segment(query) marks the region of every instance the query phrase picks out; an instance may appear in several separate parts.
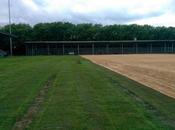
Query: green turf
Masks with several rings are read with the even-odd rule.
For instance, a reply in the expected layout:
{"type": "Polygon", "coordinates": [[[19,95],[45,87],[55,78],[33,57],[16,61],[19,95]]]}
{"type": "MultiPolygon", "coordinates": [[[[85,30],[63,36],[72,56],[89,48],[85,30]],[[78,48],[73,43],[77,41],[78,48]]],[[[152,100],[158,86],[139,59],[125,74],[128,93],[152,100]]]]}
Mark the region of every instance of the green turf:
{"type": "Polygon", "coordinates": [[[91,63],[91,62],[76,56],[62,57],[53,56],[51,57],[19,57],[0,59],[0,130],[8,130],[12,128],[15,122],[23,116],[26,111],[46,82],[52,75],[56,75],[53,85],[50,88],[44,102],[41,106],[40,110],[37,114],[32,123],[27,129],[32,130],[40,130],[71,129],[106,130],[118,129],[123,130],[137,130],[143,129],[147,130],[156,129],[175,129],[175,100],[161,94],[149,88],[139,84],[127,78],[91,63]]]}

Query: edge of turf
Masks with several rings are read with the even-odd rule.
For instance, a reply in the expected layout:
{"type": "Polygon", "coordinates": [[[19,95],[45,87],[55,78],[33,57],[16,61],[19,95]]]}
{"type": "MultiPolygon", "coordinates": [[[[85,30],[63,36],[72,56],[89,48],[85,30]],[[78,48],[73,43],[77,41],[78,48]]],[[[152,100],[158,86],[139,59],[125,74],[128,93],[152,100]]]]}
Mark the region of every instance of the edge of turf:
{"type": "MultiPolygon", "coordinates": [[[[81,58],[93,64],[101,69],[106,72],[111,74],[110,80],[112,80],[115,82],[117,82],[113,80],[117,79],[124,80],[126,80],[131,83],[136,85],[134,86],[132,85],[128,87],[128,86],[123,85],[120,83],[116,83],[118,84],[119,84],[122,91],[123,91],[133,99],[137,105],[139,105],[143,106],[146,111],[146,112],[151,114],[153,118],[158,120],[165,126],[169,128],[167,129],[175,129],[175,115],[167,114],[166,111],[171,113],[172,112],[168,110],[163,108],[159,110],[159,106],[164,103],[169,105],[169,103],[173,103],[170,109],[171,111],[174,107],[175,109],[175,99],[171,97],[161,93],[152,88],[147,86],[128,77],[117,72],[113,70],[90,60],[86,58],[81,56],[81,58]],[[153,103],[154,101],[158,101],[159,99],[161,104],[157,104],[159,105],[153,103]],[[145,96],[151,96],[152,94],[153,96],[146,99],[147,97],[145,96]],[[112,79],[112,76],[116,77],[115,78],[115,79],[112,79]],[[144,95],[140,95],[144,93],[146,95],[142,96],[144,95]],[[154,100],[152,101],[150,103],[150,100],[154,100]],[[137,91],[134,91],[135,89],[137,91]],[[132,90],[133,88],[134,90],[132,90]],[[139,93],[140,92],[142,93],[139,93]]],[[[123,82],[122,80],[121,82],[123,82]]]]}

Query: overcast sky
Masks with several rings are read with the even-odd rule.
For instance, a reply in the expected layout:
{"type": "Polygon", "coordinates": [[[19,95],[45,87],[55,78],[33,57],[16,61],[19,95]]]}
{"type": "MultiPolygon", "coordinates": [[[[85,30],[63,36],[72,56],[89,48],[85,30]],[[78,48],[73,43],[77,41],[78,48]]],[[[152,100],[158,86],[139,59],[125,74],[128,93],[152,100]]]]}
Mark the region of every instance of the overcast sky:
{"type": "MultiPolygon", "coordinates": [[[[98,23],[106,25],[109,24],[140,24],[142,25],[147,24],[157,26],[175,26],[175,0],[11,0],[12,20],[15,23],[28,23],[32,25],[41,22],[52,22],[59,21],[77,23],[98,23]]],[[[7,4],[8,0],[0,0],[0,25],[6,24],[8,21],[8,11],[7,4]]]]}

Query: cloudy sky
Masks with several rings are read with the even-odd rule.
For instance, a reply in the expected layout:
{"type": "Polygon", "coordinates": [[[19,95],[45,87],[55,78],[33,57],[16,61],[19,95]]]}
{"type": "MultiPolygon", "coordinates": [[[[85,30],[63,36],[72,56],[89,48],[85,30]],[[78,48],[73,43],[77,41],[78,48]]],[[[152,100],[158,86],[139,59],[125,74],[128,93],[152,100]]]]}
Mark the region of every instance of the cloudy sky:
{"type": "MultiPolygon", "coordinates": [[[[32,25],[41,22],[51,22],[60,21],[76,23],[98,23],[106,25],[109,24],[140,24],[142,25],[147,24],[157,26],[175,26],[175,0],[11,0],[12,21],[15,23],[28,23],[32,25]]],[[[8,0],[0,0],[0,25],[8,23],[8,10],[7,5],[8,0]]]]}

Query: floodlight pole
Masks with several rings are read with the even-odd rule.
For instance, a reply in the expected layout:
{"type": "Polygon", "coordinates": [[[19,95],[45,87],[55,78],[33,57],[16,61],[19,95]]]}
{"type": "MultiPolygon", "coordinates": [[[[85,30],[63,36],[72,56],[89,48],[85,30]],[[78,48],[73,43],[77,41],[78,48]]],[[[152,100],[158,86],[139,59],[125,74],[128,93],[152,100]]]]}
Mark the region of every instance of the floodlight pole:
{"type": "MultiPolygon", "coordinates": [[[[9,31],[10,35],[12,34],[11,23],[11,10],[10,5],[11,7],[11,2],[12,1],[8,0],[8,4],[9,18],[9,31]]],[[[10,54],[12,57],[13,53],[13,46],[11,35],[10,37],[9,39],[10,43],[10,54]]]]}

